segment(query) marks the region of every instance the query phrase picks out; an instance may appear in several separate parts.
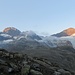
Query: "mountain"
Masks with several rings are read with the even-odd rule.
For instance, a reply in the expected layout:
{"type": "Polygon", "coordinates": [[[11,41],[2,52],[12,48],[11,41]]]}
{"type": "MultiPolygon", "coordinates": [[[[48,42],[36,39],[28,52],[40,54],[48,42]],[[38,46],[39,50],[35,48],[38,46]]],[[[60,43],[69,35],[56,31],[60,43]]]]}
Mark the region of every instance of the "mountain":
{"type": "Polygon", "coordinates": [[[75,34],[75,28],[69,28],[67,29],[62,31],[62,32],[52,35],[52,36],[61,37],[66,36],[70,36],[74,34],[75,34]]]}
{"type": "Polygon", "coordinates": [[[12,36],[17,36],[22,32],[17,29],[13,27],[8,27],[4,29],[3,32],[12,36]]]}
{"type": "MultiPolygon", "coordinates": [[[[67,73],[68,71],[71,72],[72,71],[72,74],[62,74],[62,75],[74,75],[73,72],[75,72],[75,40],[74,39],[75,39],[75,36],[74,35],[75,33],[74,33],[73,28],[70,28],[69,30],[68,29],[63,31],[64,33],[66,33],[66,36],[62,36],[62,37],[56,37],[56,36],[47,36],[45,37],[43,36],[42,38],[41,36],[37,35],[35,32],[32,31],[24,31],[24,32],[22,32],[15,28],[9,27],[9,28],[5,28],[3,32],[0,32],[0,37],[3,37],[0,39],[0,48],[5,49],[10,52],[10,54],[7,53],[6,55],[9,55],[9,58],[10,58],[10,56],[11,56],[11,58],[12,58],[12,55],[10,55],[10,54],[12,54],[12,51],[14,53],[16,52],[16,53],[18,52],[23,54],[28,54],[29,56],[31,56],[37,60],[39,59],[42,60],[44,63],[38,62],[41,63],[41,65],[44,65],[45,67],[43,68],[45,70],[45,67],[47,68],[47,71],[46,74],[43,74],[46,75],[48,71],[50,73],[50,71],[52,71],[51,73],[53,73],[53,75],[61,75],[61,74],[57,74],[57,73],[59,73],[58,69],[62,69],[63,68],[67,73]],[[17,31],[19,31],[19,34],[16,33],[17,31]],[[49,67],[48,65],[50,65],[49,67]],[[71,31],[71,32],[68,32],[71,31]],[[48,63],[46,64],[46,63],[48,63]],[[51,63],[53,63],[51,64],[51,63]],[[13,32],[14,32],[14,33],[13,32]],[[16,34],[15,33],[16,33],[16,34]],[[46,63],[45,62],[46,62],[46,63]],[[48,64],[48,65],[47,65],[48,64]],[[52,66],[51,65],[52,65],[52,66]],[[51,66],[51,67],[50,67],[51,66]],[[56,74],[55,73],[56,73],[56,74]]],[[[16,59],[11,59],[11,60],[6,57],[6,59],[8,59],[8,62],[10,60],[10,62],[14,60],[16,61],[16,59]]],[[[3,53],[4,55],[3,54],[1,58],[3,61],[5,58],[3,59],[2,58],[5,54],[3,53]]],[[[28,59],[27,58],[28,61],[32,65],[31,62],[29,61],[29,58],[27,57],[28,59]]],[[[35,63],[35,65],[32,66],[36,67],[37,64],[35,63]]],[[[19,58],[17,57],[17,60],[19,60],[19,58]]],[[[62,73],[65,72],[62,70],[62,73]]],[[[0,60],[0,62],[3,62],[0,60]]],[[[26,61],[23,62],[26,63],[26,61]]],[[[49,75],[52,75],[52,74],[49,74],[49,75]]],[[[32,59],[30,58],[30,60],[32,59]]],[[[20,62],[18,62],[20,64],[20,62]]],[[[9,65],[7,67],[9,67],[9,65]]],[[[4,70],[5,68],[3,68],[4,70]]],[[[6,65],[5,66],[6,67],[6,65]]],[[[12,66],[14,66],[12,65],[12,66]]],[[[38,67],[37,68],[38,69],[38,67]]],[[[43,71],[43,72],[45,72],[43,71]]],[[[19,55],[20,56],[20,55],[19,55]]],[[[25,58],[24,58],[25,59],[25,58]]],[[[5,60],[6,61],[6,60],[5,60]]],[[[14,63],[15,64],[15,63],[14,63]]],[[[17,65],[17,64],[16,64],[17,65]]],[[[4,67],[4,66],[3,66],[4,67]]],[[[0,71],[1,72],[1,71],[0,71]]],[[[36,75],[36,74],[35,75],[36,75]]]]}
{"type": "Polygon", "coordinates": [[[72,43],[68,40],[59,38],[54,36],[48,36],[42,39],[48,46],[52,48],[52,47],[56,47],[67,46],[71,46],[72,48],[72,43]]]}
{"type": "Polygon", "coordinates": [[[22,31],[21,36],[24,36],[24,38],[29,39],[38,40],[42,40],[42,38],[34,32],[32,31],[25,31],[27,32],[23,32],[22,31]]]}
{"type": "Polygon", "coordinates": [[[10,50],[14,49],[15,50],[21,50],[22,49],[27,50],[31,50],[32,49],[37,50],[35,49],[40,47],[43,48],[53,48],[57,47],[66,46],[74,47],[75,48],[71,41],[72,40],[70,40],[59,38],[55,36],[50,36],[42,37],[36,34],[35,32],[31,31],[26,31],[22,32],[16,28],[12,27],[7,27],[9,28],[5,28],[3,31],[3,32],[0,33],[0,48],[4,48],[8,50],[12,49],[10,50]]]}

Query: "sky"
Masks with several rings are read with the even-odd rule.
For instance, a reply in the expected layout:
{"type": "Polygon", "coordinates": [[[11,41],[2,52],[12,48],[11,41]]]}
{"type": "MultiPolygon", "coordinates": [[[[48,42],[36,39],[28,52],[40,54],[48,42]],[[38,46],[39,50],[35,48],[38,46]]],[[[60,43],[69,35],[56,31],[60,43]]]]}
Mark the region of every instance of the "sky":
{"type": "Polygon", "coordinates": [[[31,30],[36,32],[37,33],[45,35],[49,35],[57,33],[67,28],[73,27],[74,29],[75,27],[75,0],[0,0],[0,30],[1,32],[4,28],[9,27],[14,27],[22,31],[24,31],[31,30]]]}

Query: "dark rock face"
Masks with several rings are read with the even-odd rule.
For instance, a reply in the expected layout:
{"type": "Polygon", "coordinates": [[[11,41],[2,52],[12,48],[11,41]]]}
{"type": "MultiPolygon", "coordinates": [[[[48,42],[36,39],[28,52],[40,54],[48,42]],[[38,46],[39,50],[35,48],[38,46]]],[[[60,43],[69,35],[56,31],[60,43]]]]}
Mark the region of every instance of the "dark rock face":
{"type": "Polygon", "coordinates": [[[43,75],[41,72],[33,70],[30,70],[31,75],[43,75]]]}
{"type": "Polygon", "coordinates": [[[75,75],[75,73],[68,70],[66,70],[58,65],[59,66],[55,65],[52,65],[55,63],[47,62],[47,60],[42,58],[42,61],[41,59],[36,57],[37,58],[33,58],[25,54],[18,53],[8,52],[6,50],[2,49],[0,49],[0,75],[75,75]]]}
{"type": "Polygon", "coordinates": [[[12,36],[16,36],[20,34],[21,32],[17,29],[13,27],[7,27],[9,28],[5,28],[3,31],[3,32],[8,34],[12,36]]]}

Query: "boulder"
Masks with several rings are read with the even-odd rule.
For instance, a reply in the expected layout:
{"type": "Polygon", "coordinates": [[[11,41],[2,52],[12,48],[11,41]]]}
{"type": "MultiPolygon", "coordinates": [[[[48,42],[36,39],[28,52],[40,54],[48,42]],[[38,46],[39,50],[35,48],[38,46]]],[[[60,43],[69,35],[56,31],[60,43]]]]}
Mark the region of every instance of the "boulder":
{"type": "Polygon", "coordinates": [[[53,75],[61,75],[61,73],[56,71],[55,71],[53,75]]]}
{"type": "Polygon", "coordinates": [[[3,65],[7,65],[6,61],[5,61],[1,59],[0,60],[0,64],[3,65]]]}
{"type": "Polygon", "coordinates": [[[17,65],[13,63],[9,63],[10,67],[14,70],[12,71],[18,71],[18,66],[17,65]]]}
{"type": "Polygon", "coordinates": [[[28,75],[29,74],[30,66],[28,65],[24,65],[21,70],[21,75],[28,75]]]}
{"type": "Polygon", "coordinates": [[[40,71],[40,65],[37,63],[32,63],[31,68],[36,70],[39,71],[40,71]]]}
{"type": "Polygon", "coordinates": [[[30,70],[30,74],[33,75],[43,75],[41,72],[33,70],[30,70]]]}
{"type": "Polygon", "coordinates": [[[57,71],[61,73],[61,75],[70,75],[72,74],[68,71],[63,70],[65,69],[60,69],[57,71]]]}

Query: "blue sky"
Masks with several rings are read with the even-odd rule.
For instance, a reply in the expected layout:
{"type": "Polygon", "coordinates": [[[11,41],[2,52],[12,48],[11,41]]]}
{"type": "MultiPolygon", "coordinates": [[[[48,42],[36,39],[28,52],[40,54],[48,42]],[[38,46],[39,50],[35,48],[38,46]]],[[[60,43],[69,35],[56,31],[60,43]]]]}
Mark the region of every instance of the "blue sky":
{"type": "Polygon", "coordinates": [[[22,31],[31,30],[32,30],[39,33],[46,34],[48,33],[49,34],[57,33],[65,29],[70,27],[74,27],[75,29],[75,0],[0,0],[0,31],[1,31],[6,27],[15,27],[22,31]]]}

